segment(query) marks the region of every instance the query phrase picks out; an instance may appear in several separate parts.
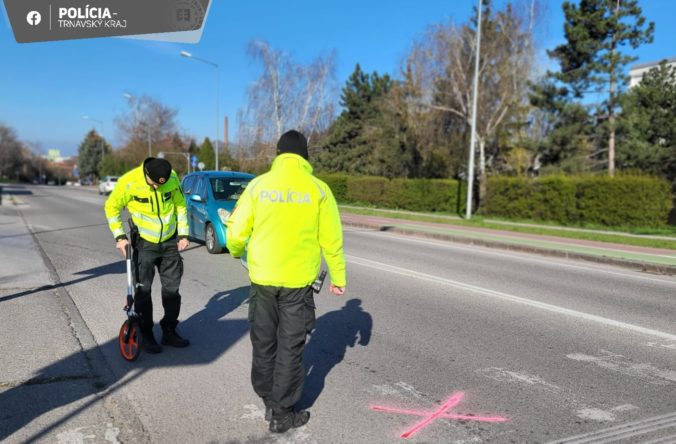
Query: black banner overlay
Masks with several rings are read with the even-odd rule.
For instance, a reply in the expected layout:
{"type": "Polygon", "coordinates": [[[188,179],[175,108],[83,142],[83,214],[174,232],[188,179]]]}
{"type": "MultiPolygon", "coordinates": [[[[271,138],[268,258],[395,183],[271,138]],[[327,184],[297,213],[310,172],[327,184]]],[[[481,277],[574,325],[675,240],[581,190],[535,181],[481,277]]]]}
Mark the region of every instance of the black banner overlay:
{"type": "Polygon", "coordinates": [[[124,36],[194,31],[202,28],[210,0],[28,0],[3,0],[9,17],[16,41],[22,43],[118,36],[124,36]]]}

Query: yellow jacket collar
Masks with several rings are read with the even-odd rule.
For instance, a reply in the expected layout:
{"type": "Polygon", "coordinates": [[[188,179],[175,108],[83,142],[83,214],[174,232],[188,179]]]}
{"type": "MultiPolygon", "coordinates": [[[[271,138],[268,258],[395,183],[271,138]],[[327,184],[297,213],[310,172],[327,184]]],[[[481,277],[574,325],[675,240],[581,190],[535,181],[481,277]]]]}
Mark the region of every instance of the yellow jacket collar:
{"type": "Polygon", "coordinates": [[[284,153],[277,156],[273,161],[271,168],[272,171],[286,169],[301,169],[305,171],[309,174],[312,174],[313,169],[310,163],[305,159],[301,156],[293,153],[284,153]]]}

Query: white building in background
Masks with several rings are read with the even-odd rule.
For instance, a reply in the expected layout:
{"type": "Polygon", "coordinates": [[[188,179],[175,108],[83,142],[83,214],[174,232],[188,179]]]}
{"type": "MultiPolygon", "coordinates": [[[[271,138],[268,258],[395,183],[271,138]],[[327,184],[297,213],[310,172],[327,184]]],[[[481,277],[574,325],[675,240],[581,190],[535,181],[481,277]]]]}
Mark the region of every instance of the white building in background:
{"type": "Polygon", "coordinates": [[[640,64],[632,66],[629,72],[630,79],[629,82],[629,88],[636,86],[642,79],[644,74],[646,74],[652,69],[658,66],[662,60],[666,60],[668,66],[670,66],[676,69],[676,57],[672,58],[664,59],[658,61],[640,64]]]}
{"type": "Polygon", "coordinates": [[[49,149],[47,155],[43,155],[42,157],[53,163],[60,163],[64,161],[64,159],[61,154],[61,151],[57,149],[49,149]]]}

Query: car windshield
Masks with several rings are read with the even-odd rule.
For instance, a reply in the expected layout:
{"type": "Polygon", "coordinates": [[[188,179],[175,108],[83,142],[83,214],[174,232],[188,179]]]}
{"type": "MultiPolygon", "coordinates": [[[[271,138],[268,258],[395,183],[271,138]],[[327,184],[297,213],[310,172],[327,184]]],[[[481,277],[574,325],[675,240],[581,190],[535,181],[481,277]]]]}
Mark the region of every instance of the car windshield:
{"type": "Polygon", "coordinates": [[[117,182],[118,178],[116,177],[110,177],[109,180],[111,182],[117,182]]]}
{"type": "Polygon", "coordinates": [[[217,200],[237,200],[250,181],[249,179],[216,178],[209,178],[214,197],[217,200]]]}

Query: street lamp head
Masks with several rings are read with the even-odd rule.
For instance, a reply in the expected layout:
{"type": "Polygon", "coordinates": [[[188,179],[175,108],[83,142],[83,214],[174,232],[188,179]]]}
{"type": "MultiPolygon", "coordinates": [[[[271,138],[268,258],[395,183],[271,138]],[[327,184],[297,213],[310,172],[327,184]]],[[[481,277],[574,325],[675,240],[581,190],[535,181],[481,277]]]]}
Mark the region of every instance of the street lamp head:
{"type": "Polygon", "coordinates": [[[190,58],[192,57],[192,54],[189,52],[185,51],[181,51],[180,54],[182,56],[190,58]]]}

